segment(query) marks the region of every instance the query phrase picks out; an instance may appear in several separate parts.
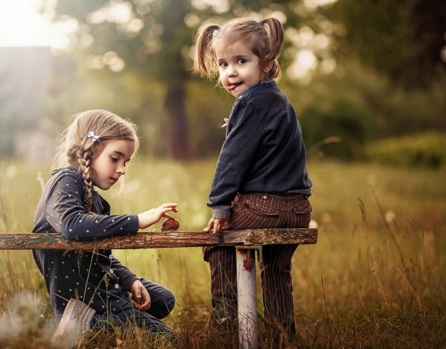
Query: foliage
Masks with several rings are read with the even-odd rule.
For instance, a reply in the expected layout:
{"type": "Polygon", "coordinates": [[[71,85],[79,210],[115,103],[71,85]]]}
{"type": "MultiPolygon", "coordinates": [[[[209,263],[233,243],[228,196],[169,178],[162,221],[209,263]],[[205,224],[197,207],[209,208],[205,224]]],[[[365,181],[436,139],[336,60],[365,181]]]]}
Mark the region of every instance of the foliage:
{"type": "Polygon", "coordinates": [[[437,132],[430,132],[420,134],[396,138],[390,138],[368,143],[365,149],[365,154],[370,160],[385,164],[410,166],[415,167],[446,168],[446,134],[437,132]]]}
{"type": "Polygon", "coordinates": [[[376,128],[375,121],[371,115],[365,110],[359,108],[347,100],[339,100],[334,102],[329,110],[321,110],[316,107],[311,107],[304,110],[299,118],[304,132],[304,139],[306,144],[314,145],[308,149],[308,157],[317,151],[319,154],[346,160],[359,159],[361,156],[363,143],[373,134],[373,129],[376,128]],[[315,147],[320,140],[327,139],[330,137],[338,137],[340,141],[323,148],[315,147]]]}
{"type": "Polygon", "coordinates": [[[444,1],[440,0],[425,1],[421,0],[401,0],[389,1],[385,0],[369,1],[340,0],[324,13],[333,21],[341,24],[345,29],[336,37],[337,45],[336,54],[339,60],[345,57],[358,56],[361,61],[387,76],[398,85],[411,89],[422,89],[430,85],[440,77],[444,77],[446,70],[446,57],[444,49],[445,43],[444,34],[446,30],[446,5],[444,1]]]}
{"type": "Polygon", "coordinates": [[[287,10],[280,2],[264,1],[260,5],[257,1],[245,0],[235,4],[228,2],[226,12],[215,6],[198,2],[178,0],[126,1],[115,2],[106,0],[82,0],[73,5],[70,1],[59,1],[55,8],[57,14],[55,21],[66,21],[68,16],[75,19],[79,24],[78,30],[74,33],[73,44],[78,46],[91,63],[92,67],[97,69],[108,68],[118,73],[126,64],[126,70],[132,71],[134,75],[148,76],[164,86],[163,121],[162,126],[167,148],[167,155],[177,159],[189,158],[189,127],[186,113],[187,83],[192,79],[188,70],[191,66],[190,50],[192,45],[193,27],[212,17],[220,17],[220,22],[224,19],[249,12],[262,10],[265,14],[276,9],[287,10]]]}
{"type": "MultiPolygon", "coordinates": [[[[270,348],[298,347],[303,348],[327,347],[382,348],[406,347],[439,348],[446,346],[445,315],[445,259],[442,253],[446,245],[444,215],[446,204],[446,185],[443,172],[422,168],[390,168],[374,164],[353,164],[320,161],[308,163],[309,174],[314,183],[312,198],[313,218],[319,225],[319,240],[317,245],[299,246],[293,261],[293,281],[298,334],[296,338],[273,338],[261,318],[262,305],[260,287],[257,287],[259,304],[259,342],[261,347],[270,348]]],[[[179,333],[183,341],[178,348],[237,347],[237,335],[232,328],[205,329],[209,312],[209,271],[199,248],[114,251],[114,255],[139,275],[164,284],[174,292],[178,301],[173,313],[165,322],[179,333]]],[[[158,205],[162,202],[175,201],[179,203],[181,230],[200,231],[211,214],[205,204],[216,160],[180,164],[166,161],[153,161],[140,157],[129,168],[123,195],[118,195],[118,188],[102,193],[111,203],[113,213],[138,212],[158,205]]],[[[9,348],[50,347],[48,339],[55,322],[48,308],[49,300],[42,278],[33,261],[31,251],[0,251],[0,262],[4,267],[0,272],[0,310],[3,319],[9,316],[18,319],[19,294],[28,291],[34,294],[30,312],[29,321],[33,330],[1,341],[0,346],[9,348]]],[[[2,162],[0,166],[0,213],[0,232],[29,232],[32,228],[32,219],[41,191],[36,174],[41,171],[44,179],[48,178],[48,168],[28,168],[22,164],[2,162]],[[17,169],[14,177],[11,165],[17,169]]],[[[109,334],[95,333],[85,338],[79,348],[173,348],[170,343],[157,341],[147,333],[131,327],[126,329],[117,328],[109,334]]]]}
{"type": "Polygon", "coordinates": [[[395,88],[389,80],[375,71],[353,60],[347,60],[333,75],[317,77],[309,85],[293,86],[281,80],[280,84],[297,111],[298,118],[302,125],[302,129],[308,155],[312,156],[319,155],[348,159],[363,159],[364,145],[368,142],[385,138],[414,134],[432,131],[446,132],[446,100],[444,96],[446,92],[445,83],[434,84],[429,88],[424,90],[408,91],[402,88],[395,88]],[[339,143],[321,144],[326,137],[342,137],[339,143]]]}
{"type": "Polygon", "coordinates": [[[297,110],[309,149],[328,136],[340,135],[342,141],[319,148],[325,155],[347,159],[359,159],[364,142],[379,138],[437,129],[446,130],[444,74],[438,72],[435,79],[431,76],[434,69],[443,70],[438,46],[444,44],[443,31],[436,30],[445,24],[437,22],[444,5],[435,0],[422,8],[419,17],[413,18],[414,14],[423,4],[417,0],[401,0],[395,3],[382,1],[360,3],[344,0],[319,5],[315,2],[263,1],[246,0],[223,2],[165,0],[136,1],[81,0],[74,5],[71,1],[57,1],[55,21],[66,21],[68,15],[79,23],[78,29],[71,39],[78,49],[59,56],[54,89],[47,103],[48,114],[58,121],[86,108],[105,108],[129,118],[139,124],[142,136],[142,153],[179,158],[201,158],[218,154],[224,136],[214,137],[221,120],[229,114],[232,101],[230,96],[190,73],[193,35],[197,26],[207,21],[220,23],[235,16],[250,15],[258,19],[273,15],[282,19],[286,31],[284,51],[279,58],[284,71],[279,83],[297,110]],[[299,53],[312,51],[316,58],[310,80],[294,80],[292,71],[304,68],[295,66],[299,53]],[[115,16],[119,8],[128,14],[127,22],[115,16]],[[123,59],[126,67],[121,71],[113,65],[123,59]],[[422,64],[417,64],[424,51],[430,57],[422,64]],[[406,82],[420,89],[405,89],[406,82]],[[335,70],[326,69],[326,63],[335,70]]]}

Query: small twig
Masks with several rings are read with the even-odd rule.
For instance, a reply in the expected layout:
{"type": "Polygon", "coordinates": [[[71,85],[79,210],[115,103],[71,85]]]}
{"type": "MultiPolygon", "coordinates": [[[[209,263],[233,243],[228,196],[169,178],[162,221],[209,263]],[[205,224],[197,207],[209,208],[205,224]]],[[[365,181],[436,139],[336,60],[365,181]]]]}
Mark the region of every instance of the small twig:
{"type": "Polygon", "coordinates": [[[332,143],[338,143],[342,140],[341,139],[340,137],[332,136],[330,137],[328,137],[316,143],[312,146],[310,148],[307,152],[308,155],[310,155],[323,145],[329,144],[332,143]]]}

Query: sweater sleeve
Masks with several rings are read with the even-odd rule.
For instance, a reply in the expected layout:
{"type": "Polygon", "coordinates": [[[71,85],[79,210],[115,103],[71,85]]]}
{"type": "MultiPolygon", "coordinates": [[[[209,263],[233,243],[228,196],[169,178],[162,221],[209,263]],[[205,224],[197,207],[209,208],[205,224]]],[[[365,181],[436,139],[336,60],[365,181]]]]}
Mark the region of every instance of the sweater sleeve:
{"type": "MultiPolygon", "coordinates": [[[[263,134],[263,129],[260,117],[258,112],[252,104],[248,102],[241,101],[234,106],[234,109],[229,121],[227,138],[224,143],[218,160],[215,174],[209,196],[210,200],[208,206],[213,208],[217,206],[230,206],[231,202],[239,191],[246,177],[255,158],[256,153],[263,134]]],[[[214,217],[217,218],[228,218],[226,217],[214,217]]]]}
{"type": "Polygon", "coordinates": [[[139,226],[137,214],[115,215],[90,215],[85,212],[83,205],[84,186],[77,175],[71,172],[65,172],[55,181],[49,191],[45,211],[47,223],[57,232],[63,235],[69,240],[93,240],[116,236],[129,235],[133,235],[137,233],[139,226]]]}
{"type": "Polygon", "coordinates": [[[111,257],[111,267],[116,275],[119,279],[119,284],[125,289],[129,292],[130,292],[131,288],[132,285],[135,280],[139,279],[132,271],[121,263],[117,258],[113,257],[111,257]]]}

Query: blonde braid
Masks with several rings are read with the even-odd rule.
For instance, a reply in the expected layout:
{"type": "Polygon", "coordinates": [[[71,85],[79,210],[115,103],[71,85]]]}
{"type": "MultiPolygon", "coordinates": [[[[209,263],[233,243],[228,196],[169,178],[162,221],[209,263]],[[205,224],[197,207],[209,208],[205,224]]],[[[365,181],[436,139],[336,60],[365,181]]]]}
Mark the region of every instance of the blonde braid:
{"type": "Polygon", "coordinates": [[[79,165],[79,168],[82,175],[84,181],[85,193],[84,207],[86,212],[89,213],[91,209],[92,205],[92,199],[93,183],[91,161],[91,147],[89,147],[82,152],[83,145],[78,151],[76,155],[76,159],[79,165]]]}

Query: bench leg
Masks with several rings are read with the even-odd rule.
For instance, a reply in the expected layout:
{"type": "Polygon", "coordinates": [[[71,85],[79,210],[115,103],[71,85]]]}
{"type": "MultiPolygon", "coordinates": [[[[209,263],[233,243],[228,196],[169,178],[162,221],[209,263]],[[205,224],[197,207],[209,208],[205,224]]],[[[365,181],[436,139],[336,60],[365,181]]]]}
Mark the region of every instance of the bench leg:
{"type": "Polygon", "coordinates": [[[239,349],[258,349],[257,319],[256,285],[255,258],[255,249],[250,249],[236,248],[237,254],[237,285],[239,333],[239,349]]]}

